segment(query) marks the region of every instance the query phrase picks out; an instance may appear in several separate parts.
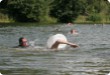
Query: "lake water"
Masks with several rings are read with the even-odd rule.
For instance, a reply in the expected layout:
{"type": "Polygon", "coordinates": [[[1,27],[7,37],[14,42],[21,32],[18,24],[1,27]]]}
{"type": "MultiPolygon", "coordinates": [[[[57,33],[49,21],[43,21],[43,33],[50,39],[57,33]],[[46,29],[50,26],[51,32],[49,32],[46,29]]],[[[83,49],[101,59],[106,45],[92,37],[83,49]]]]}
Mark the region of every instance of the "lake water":
{"type": "Polygon", "coordinates": [[[0,27],[0,72],[4,75],[105,75],[109,73],[110,71],[110,25],[78,25],[76,24],[69,26],[65,24],[58,24],[60,25],[48,26],[20,26],[12,26],[0,27]],[[46,48],[46,42],[49,36],[56,34],[57,33],[61,33],[68,37],[67,38],[67,39],[72,42],[79,45],[79,47],[77,48],[72,48],[68,46],[67,47],[65,50],[56,51],[49,49],[46,48]],[[33,48],[13,48],[13,47],[18,45],[18,39],[22,36],[26,37],[29,41],[30,44],[33,45],[33,48]],[[69,33],[70,29],[75,29],[77,30],[79,34],[77,35],[73,35],[69,33]]]}

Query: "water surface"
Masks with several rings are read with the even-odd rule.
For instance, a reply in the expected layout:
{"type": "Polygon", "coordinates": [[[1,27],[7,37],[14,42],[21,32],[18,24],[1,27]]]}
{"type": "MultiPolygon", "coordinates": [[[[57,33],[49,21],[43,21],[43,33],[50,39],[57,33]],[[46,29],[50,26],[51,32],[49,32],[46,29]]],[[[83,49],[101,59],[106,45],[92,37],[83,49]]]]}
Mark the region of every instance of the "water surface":
{"type": "Polygon", "coordinates": [[[110,25],[78,25],[76,24],[69,26],[65,24],[58,24],[60,25],[48,26],[41,26],[37,27],[33,26],[29,27],[23,26],[22,27],[18,26],[14,27],[15,26],[1,27],[0,30],[0,72],[4,75],[105,75],[110,72],[110,32],[110,25]],[[79,45],[79,48],[72,48],[68,46],[65,50],[58,51],[54,51],[46,48],[46,42],[49,36],[56,34],[57,33],[61,33],[67,36],[68,40],[75,43],[79,45]],[[27,38],[31,44],[33,44],[35,48],[30,48],[26,49],[22,48],[11,48],[13,47],[17,45],[18,45],[18,38],[22,36],[23,36],[27,38]],[[70,29],[75,29],[77,30],[79,34],[77,35],[73,35],[69,33],[70,29]]]}

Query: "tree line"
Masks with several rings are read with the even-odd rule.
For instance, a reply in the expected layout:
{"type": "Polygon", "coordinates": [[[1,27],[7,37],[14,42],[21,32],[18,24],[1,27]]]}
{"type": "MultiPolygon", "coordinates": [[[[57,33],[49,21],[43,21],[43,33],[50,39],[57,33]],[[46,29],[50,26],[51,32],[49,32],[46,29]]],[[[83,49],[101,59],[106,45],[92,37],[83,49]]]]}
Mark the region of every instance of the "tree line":
{"type": "Polygon", "coordinates": [[[106,0],[2,0],[2,2],[0,4],[0,13],[5,14],[6,14],[10,17],[13,18],[14,21],[19,22],[43,22],[54,23],[58,22],[63,23],[74,22],[80,15],[84,16],[86,21],[98,22],[102,21],[106,22],[104,21],[110,21],[110,3],[106,0]]]}

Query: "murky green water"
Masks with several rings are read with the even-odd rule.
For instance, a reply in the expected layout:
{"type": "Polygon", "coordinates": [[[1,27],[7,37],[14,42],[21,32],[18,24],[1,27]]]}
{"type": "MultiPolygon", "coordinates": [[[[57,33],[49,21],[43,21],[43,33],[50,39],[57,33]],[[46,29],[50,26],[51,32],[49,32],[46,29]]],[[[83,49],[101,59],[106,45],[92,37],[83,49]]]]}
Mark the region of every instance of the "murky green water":
{"type": "Polygon", "coordinates": [[[36,26],[26,27],[25,26],[21,27],[17,26],[18,27],[1,27],[0,30],[0,72],[4,75],[105,75],[109,73],[110,71],[110,25],[77,25],[67,26],[66,24],[62,24],[62,25],[49,26],[45,27],[47,26],[34,27],[36,26]],[[46,48],[46,42],[49,36],[50,36],[57,33],[63,33],[66,37],[67,35],[68,40],[77,44],[81,47],[77,48],[72,48],[68,47],[64,50],[58,51],[54,51],[46,48]],[[22,48],[11,48],[13,47],[17,45],[18,45],[18,38],[22,36],[23,36],[27,38],[30,42],[30,43],[35,45],[34,48],[30,48],[26,49],[22,48]],[[79,34],[77,35],[73,35],[69,33],[70,29],[72,29],[72,28],[77,30],[79,34]]]}

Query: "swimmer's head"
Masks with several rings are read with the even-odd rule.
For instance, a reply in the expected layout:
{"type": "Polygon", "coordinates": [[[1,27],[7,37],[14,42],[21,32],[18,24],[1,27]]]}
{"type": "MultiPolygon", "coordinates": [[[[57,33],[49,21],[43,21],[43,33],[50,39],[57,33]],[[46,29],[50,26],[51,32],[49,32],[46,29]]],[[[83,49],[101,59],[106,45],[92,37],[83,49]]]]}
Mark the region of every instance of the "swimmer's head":
{"type": "Polygon", "coordinates": [[[19,46],[23,47],[27,47],[28,46],[28,42],[26,38],[22,37],[20,38],[19,39],[19,46]]]}
{"type": "Polygon", "coordinates": [[[72,34],[78,34],[78,31],[74,29],[71,29],[70,32],[72,34]]]}

